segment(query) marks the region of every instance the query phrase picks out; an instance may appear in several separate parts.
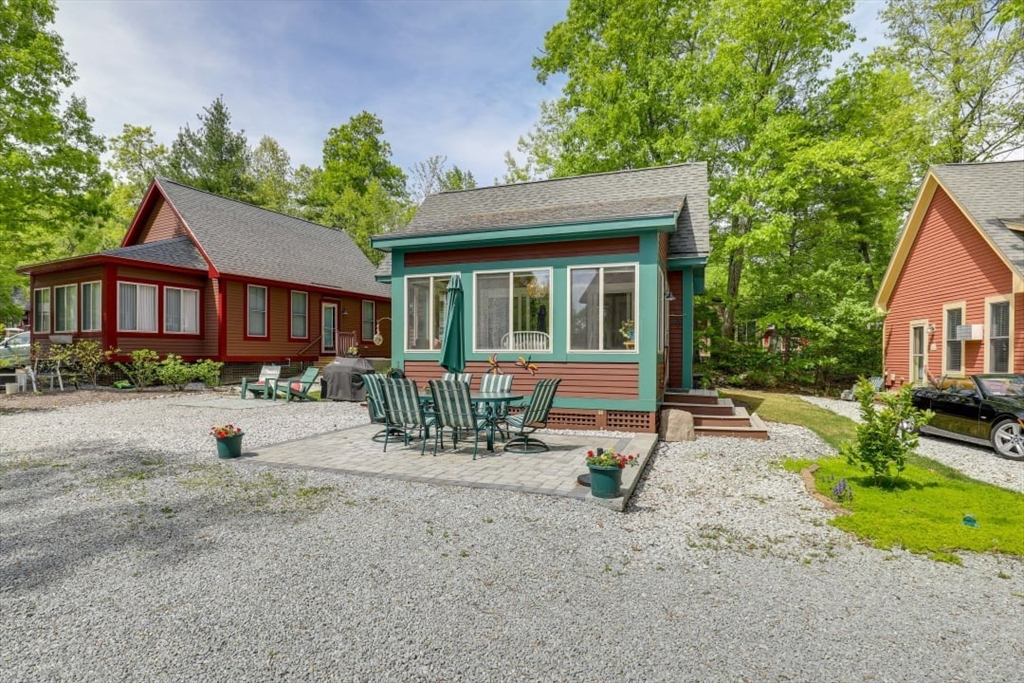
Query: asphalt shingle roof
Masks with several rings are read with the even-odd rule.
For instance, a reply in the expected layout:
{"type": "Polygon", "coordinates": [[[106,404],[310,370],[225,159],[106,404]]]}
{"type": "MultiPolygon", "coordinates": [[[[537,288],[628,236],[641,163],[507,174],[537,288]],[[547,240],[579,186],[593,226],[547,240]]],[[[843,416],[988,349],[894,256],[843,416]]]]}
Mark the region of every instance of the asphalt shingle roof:
{"type": "Polygon", "coordinates": [[[299,284],[313,284],[366,295],[390,297],[390,286],[375,282],[373,265],[344,230],[330,228],[203,191],[160,177],[156,182],[220,273],[263,278],[299,284]]]}
{"type": "MultiPolygon", "coordinates": [[[[709,250],[709,231],[707,168],[703,162],[588,175],[441,193],[428,196],[407,228],[393,234],[401,237],[457,234],[549,225],[572,224],[666,215],[679,211],[678,226],[669,243],[669,258],[708,256],[709,250]]],[[[390,268],[383,262],[377,274],[389,274],[390,268]]],[[[386,246],[386,236],[380,246],[386,246]]]]}
{"type": "Polygon", "coordinates": [[[149,243],[136,245],[105,251],[103,255],[119,257],[150,263],[156,263],[204,271],[208,271],[208,265],[198,250],[187,236],[185,236],[149,243]]]}
{"type": "Polygon", "coordinates": [[[1024,275],[1024,234],[1008,227],[1007,222],[1024,223],[1024,161],[1007,161],[970,164],[956,164],[935,166],[931,169],[939,180],[1008,260],[1019,274],[1024,275]]]}

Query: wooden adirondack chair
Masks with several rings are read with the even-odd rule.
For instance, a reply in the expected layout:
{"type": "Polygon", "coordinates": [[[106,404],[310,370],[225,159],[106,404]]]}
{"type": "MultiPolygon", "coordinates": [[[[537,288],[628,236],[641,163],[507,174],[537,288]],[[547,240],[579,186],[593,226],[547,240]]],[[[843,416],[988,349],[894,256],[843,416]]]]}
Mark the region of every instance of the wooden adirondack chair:
{"type": "Polygon", "coordinates": [[[261,369],[258,379],[248,378],[243,377],[241,381],[241,398],[246,399],[249,391],[257,398],[267,398],[273,396],[273,388],[280,376],[281,368],[277,365],[264,365],[261,369]]]}
{"type": "Polygon", "coordinates": [[[294,377],[285,381],[278,381],[276,385],[276,393],[285,396],[286,402],[293,399],[300,400],[315,400],[315,398],[309,395],[310,388],[319,376],[320,370],[314,366],[306,369],[303,375],[294,377]]]}

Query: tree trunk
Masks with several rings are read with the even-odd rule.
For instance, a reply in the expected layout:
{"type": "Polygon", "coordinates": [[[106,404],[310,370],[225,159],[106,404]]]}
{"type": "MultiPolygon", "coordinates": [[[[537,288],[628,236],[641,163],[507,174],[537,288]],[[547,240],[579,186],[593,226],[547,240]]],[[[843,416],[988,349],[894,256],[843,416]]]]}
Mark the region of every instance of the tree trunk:
{"type": "MultiPolygon", "coordinates": [[[[728,259],[728,276],[725,307],[723,311],[722,330],[722,336],[726,339],[734,340],[735,326],[735,315],[738,304],[738,297],[744,259],[744,250],[741,246],[730,251],[728,259]]],[[[732,216],[732,234],[741,236],[747,234],[750,228],[750,218],[745,216],[732,216]]]]}

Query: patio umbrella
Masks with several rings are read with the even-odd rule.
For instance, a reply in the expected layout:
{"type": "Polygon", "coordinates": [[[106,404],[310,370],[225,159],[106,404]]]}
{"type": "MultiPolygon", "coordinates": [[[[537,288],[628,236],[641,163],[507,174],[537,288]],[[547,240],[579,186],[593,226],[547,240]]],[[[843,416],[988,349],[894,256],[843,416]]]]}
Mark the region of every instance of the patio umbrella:
{"type": "Polygon", "coordinates": [[[463,293],[460,275],[456,273],[450,279],[447,290],[445,332],[441,347],[441,356],[438,363],[448,371],[454,373],[462,373],[466,363],[463,328],[464,324],[463,293]]]}

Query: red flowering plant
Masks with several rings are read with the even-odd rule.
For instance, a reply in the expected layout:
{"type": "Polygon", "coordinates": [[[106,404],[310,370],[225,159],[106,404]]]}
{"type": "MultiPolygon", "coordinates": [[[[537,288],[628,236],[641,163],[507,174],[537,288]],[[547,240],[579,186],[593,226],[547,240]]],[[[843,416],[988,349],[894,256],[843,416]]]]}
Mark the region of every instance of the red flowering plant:
{"type": "Polygon", "coordinates": [[[588,451],[585,459],[588,466],[603,467],[608,467],[617,466],[621,468],[638,465],[639,460],[638,456],[632,454],[628,455],[616,453],[613,448],[604,449],[598,448],[589,450],[588,451]]]}
{"type": "Polygon", "coordinates": [[[219,439],[240,435],[244,432],[241,427],[237,427],[231,424],[225,424],[227,425],[212,426],[209,433],[219,439]]]}

